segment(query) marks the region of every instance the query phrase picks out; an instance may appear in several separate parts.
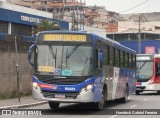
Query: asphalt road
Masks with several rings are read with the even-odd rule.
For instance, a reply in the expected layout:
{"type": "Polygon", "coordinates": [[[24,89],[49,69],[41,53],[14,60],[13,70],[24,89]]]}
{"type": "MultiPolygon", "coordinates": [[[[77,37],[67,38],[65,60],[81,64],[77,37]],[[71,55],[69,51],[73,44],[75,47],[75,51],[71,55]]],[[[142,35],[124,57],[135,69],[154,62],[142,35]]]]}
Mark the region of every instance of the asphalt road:
{"type": "MultiPolygon", "coordinates": [[[[145,118],[160,118],[160,115],[144,115],[143,113],[145,110],[146,109],[152,109],[151,111],[155,109],[159,109],[160,109],[160,100],[160,96],[158,93],[154,92],[146,92],[139,95],[132,95],[129,97],[129,101],[126,103],[118,103],[114,101],[109,101],[105,107],[105,109],[101,111],[95,111],[92,104],[75,104],[71,103],[65,104],[61,104],[59,110],[55,111],[53,111],[49,108],[48,104],[44,104],[44,105],[27,108],[28,109],[35,110],[39,110],[42,112],[42,116],[31,116],[34,118],[38,117],[45,118],[70,118],[74,117],[85,118],[107,118],[145,118]],[[135,113],[139,113],[136,111],[140,111],[142,110],[142,115],[127,115],[113,114],[112,110],[113,112],[114,110],[117,114],[118,110],[120,112],[122,111],[120,110],[125,111],[127,110],[132,112],[135,111],[135,113]],[[43,114],[47,114],[48,115],[43,115],[43,114]]],[[[23,117],[21,116],[11,116],[16,118],[19,117],[23,117]]],[[[159,110],[159,112],[160,114],[160,110],[159,110]]],[[[27,116],[25,117],[30,117],[28,116],[27,116]]]]}

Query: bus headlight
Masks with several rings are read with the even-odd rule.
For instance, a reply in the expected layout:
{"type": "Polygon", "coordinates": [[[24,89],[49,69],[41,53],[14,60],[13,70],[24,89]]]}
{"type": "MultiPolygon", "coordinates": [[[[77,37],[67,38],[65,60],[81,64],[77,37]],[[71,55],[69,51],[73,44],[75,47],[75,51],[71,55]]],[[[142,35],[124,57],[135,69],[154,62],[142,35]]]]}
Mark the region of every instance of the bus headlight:
{"type": "Polygon", "coordinates": [[[92,84],[90,84],[85,87],[81,89],[80,94],[82,94],[92,89],[92,84]]]}
{"type": "Polygon", "coordinates": [[[36,82],[33,82],[32,85],[35,89],[38,85],[36,82]]]}
{"type": "Polygon", "coordinates": [[[88,85],[87,85],[86,89],[88,90],[92,89],[92,85],[90,84],[88,85]]]}
{"type": "Polygon", "coordinates": [[[33,82],[32,85],[38,92],[41,92],[41,89],[36,82],[33,82]]]}

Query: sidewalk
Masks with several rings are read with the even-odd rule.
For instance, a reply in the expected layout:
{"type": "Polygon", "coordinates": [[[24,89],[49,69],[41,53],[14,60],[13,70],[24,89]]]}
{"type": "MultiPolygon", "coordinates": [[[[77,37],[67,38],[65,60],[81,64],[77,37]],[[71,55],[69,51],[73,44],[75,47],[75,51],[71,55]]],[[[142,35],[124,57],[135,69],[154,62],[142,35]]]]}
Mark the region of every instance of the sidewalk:
{"type": "Polygon", "coordinates": [[[21,96],[20,101],[19,103],[18,98],[14,98],[2,100],[0,100],[0,109],[4,109],[17,108],[23,108],[28,107],[35,106],[43,104],[46,104],[47,102],[48,101],[43,101],[33,100],[32,96],[28,96],[26,97],[22,97],[21,96]]]}

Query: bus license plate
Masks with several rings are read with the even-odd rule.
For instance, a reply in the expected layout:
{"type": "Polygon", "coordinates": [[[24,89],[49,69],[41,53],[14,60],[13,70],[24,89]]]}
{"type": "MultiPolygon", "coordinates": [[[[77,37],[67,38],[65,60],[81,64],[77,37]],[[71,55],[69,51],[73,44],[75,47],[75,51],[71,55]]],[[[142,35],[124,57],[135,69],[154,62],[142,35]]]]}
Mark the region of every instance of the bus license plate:
{"type": "Polygon", "coordinates": [[[55,98],[65,98],[65,94],[55,94],[55,98]]]}

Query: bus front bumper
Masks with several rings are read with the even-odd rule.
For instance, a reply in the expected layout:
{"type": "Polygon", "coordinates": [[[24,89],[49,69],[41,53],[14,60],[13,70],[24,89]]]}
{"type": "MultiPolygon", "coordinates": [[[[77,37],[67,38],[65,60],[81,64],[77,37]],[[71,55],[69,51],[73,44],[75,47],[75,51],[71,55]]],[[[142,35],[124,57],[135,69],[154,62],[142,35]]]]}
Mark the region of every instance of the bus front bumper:
{"type": "Polygon", "coordinates": [[[44,97],[43,94],[38,91],[33,87],[32,90],[32,95],[33,99],[44,101],[51,101],[61,103],[82,103],[93,102],[93,94],[92,90],[90,90],[82,94],[77,95],[77,97],[73,99],[74,98],[58,98],[44,97]]]}
{"type": "Polygon", "coordinates": [[[159,91],[160,89],[160,85],[158,84],[145,84],[147,85],[140,86],[136,86],[136,90],[139,91],[159,91]]]}

